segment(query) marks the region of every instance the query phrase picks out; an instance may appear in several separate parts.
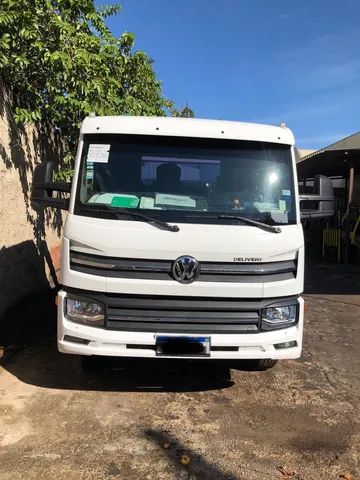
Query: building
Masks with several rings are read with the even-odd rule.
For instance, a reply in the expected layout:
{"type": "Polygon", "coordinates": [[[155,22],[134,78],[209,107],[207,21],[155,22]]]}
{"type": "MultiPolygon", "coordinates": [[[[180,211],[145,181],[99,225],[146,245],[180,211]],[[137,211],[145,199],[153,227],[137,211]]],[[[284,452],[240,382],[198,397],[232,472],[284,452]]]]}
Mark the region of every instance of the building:
{"type": "Polygon", "coordinates": [[[360,132],[359,132],[317,151],[311,152],[302,156],[300,150],[297,164],[297,168],[300,188],[306,191],[312,186],[315,175],[322,174],[332,178],[335,195],[335,217],[324,226],[322,224],[322,252],[325,256],[326,243],[328,238],[331,246],[338,248],[337,258],[346,261],[359,260],[360,242],[360,132]]]}

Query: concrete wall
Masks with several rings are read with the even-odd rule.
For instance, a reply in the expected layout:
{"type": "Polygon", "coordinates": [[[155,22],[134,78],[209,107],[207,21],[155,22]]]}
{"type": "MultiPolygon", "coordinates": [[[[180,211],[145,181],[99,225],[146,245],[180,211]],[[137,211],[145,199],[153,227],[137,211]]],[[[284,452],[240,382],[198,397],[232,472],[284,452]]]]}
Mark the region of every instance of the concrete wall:
{"type": "MultiPolygon", "coordinates": [[[[58,210],[44,209],[35,210],[31,207],[30,199],[32,175],[36,164],[43,160],[51,160],[60,161],[63,156],[64,147],[59,134],[50,128],[32,124],[20,129],[15,123],[12,113],[12,101],[11,94],[0,87],[0,319],[4,317],[8,309],[25,297],[42,291],[57,284],[57,271],[59,267],[59,254],[60,238],[63,221],[62,215],[58,210]]],[[[0,320],[0,333],[3,325],[0,320]]]]}

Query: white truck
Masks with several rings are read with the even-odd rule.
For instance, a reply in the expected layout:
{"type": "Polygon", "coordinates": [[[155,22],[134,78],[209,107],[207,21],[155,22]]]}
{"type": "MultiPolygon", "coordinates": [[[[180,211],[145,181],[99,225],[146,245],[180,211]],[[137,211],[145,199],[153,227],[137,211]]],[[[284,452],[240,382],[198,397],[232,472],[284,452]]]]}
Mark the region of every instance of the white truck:
{"type": "MultiPolygon", "coordinates": [[[[67,200],[53,193],[70,191],[70,184],[52,181],[54,166],[49,161],[38,165],[34,176],[32,197],[33,204],[68,209],[62,242],[61,289],[58,294],[58,347],[61,352],[86,356],[154,357],[168,358],[251,359],[260,370],[273,366],[277,359],[297,358],[301,355],[304,315],[304,302],[301,296],[304,278],[304,242],[296,171],[294,137],[289,128],[236,122],[181,118],[133,117],[87,117],[82,123],[70,196],[67,200]]],[[[330,216],[333,210],[332,184],[325,176],[315,178],[315,193],[303,199],[317,204],[304,215],[311,217],[330,216]]]]}

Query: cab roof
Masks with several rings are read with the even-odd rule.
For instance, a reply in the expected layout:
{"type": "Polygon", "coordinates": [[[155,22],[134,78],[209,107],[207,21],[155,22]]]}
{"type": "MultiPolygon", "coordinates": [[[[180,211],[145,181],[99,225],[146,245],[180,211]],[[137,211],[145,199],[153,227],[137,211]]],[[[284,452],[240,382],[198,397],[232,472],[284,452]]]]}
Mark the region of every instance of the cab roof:
{"type": "Polygon", "coordinates": [[[229,139],[251,141],[258,141],[290,145],[294,145],[295,140],[291,130],[286,127],[231,121],[190,118],[166,117],[124,116],[96,116],[85,118],[82,124],[80,134],[124,134],[170,136],[204,138],[229,139]]]}

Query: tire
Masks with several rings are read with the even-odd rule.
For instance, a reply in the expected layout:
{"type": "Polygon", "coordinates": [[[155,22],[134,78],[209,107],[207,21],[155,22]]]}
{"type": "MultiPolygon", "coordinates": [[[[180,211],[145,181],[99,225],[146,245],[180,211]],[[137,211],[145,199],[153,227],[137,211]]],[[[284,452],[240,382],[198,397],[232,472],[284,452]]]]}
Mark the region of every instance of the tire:
{"type": "Polygon", "coordinates": [[[251,370],[256,371],[264,371],[274,367],[278,362],[278,360],[266,359],[259,359],[257,360],[251,361],[251,370]]]}

